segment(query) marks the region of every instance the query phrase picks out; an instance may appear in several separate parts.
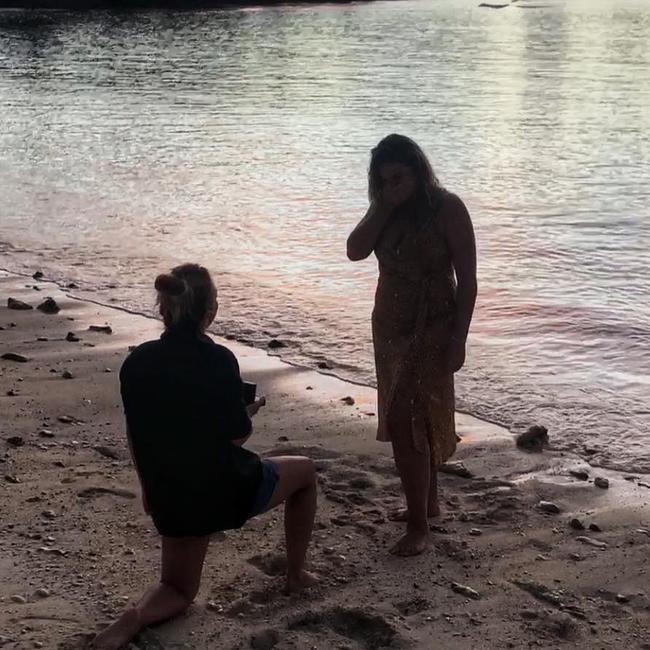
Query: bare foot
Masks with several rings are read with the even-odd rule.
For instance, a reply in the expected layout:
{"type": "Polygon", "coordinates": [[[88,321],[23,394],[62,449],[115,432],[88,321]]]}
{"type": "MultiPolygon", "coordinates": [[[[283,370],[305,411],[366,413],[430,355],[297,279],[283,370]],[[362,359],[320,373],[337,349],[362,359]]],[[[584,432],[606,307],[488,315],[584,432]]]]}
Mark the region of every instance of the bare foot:
{"type": "Polygon", "coordinates": [[[426,529],[425,531],[408,531],[390,550],[391,554],[403,557],[415,556],[421,554],[429,548],[429,533],[426,529]]]}
{"type": "Polygon", "coordinates": [[[95,650],[118,650],[130,641],[142,629],[137,611],[133,607],[124,612],[121,617],[96,636],[89,647],[95,650]]]}
{"type": "Polygon", "coordinates": [[[298,577],[287,577],[285,593],[290,594],[295,594],[314,586],[319,582],[318,576],[307,571],[303,570],[298,577]]]}
{"type": "MultiPolygon", "coordinates": [[[[408,521],[408,508],[397,508],[389,513],[387,517],[389,521],[398,522],[404,522],[408,521]]],[[[439,505],[430,505],[428,511],[427,517],[430,519],[438,518],[441,514],[441,511],[439,505]]]]}

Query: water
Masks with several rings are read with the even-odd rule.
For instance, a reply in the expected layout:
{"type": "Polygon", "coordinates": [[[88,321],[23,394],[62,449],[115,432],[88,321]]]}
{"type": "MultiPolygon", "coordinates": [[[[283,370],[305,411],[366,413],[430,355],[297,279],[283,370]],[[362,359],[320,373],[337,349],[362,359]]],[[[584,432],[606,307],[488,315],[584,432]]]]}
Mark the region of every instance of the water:
{"type": "Polygon", "coordinates": [[[18,271],[39,268],[63,282],[76,281],[82,295],[150,313],[154,273],[180,261],[201,261],[217,273],[223,312],[217,329],[262,346],[274,335],[287,342],[286,358],[310,365],[328,358],[338,375],[372,384],[373,376],[369,323],[376,273],[374,260],[353,265],[345,258],[345,238],[365,209],[368,149],[389,131],[408,133],[425,147],[445,185],[465,198],[478,235],[480,295],[465,369],[457,380],[460,407],[516,429],[537,422],[548,424],[555,444],[590,455],[596,463],[650,472],[650,186],[650,3],[621,0],[525,1],[502,10],[480,9],[470,0],[426,0],[353,5],[175,13],[93,14],[1,12],[0,23],[0,266],[18,271]]]}

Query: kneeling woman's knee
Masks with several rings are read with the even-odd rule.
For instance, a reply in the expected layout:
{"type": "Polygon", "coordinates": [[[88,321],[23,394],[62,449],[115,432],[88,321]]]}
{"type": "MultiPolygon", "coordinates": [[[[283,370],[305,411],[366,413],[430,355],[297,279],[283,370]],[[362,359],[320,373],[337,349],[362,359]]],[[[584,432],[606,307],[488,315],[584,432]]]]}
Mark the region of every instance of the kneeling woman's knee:
{"type": "Polygon", "coordinates": [[[301,457],[302,466],[302,470],[306,483],[311,484],[316,482],[316,467],[314,462],[311,458],[305,457],[301,457]]]}

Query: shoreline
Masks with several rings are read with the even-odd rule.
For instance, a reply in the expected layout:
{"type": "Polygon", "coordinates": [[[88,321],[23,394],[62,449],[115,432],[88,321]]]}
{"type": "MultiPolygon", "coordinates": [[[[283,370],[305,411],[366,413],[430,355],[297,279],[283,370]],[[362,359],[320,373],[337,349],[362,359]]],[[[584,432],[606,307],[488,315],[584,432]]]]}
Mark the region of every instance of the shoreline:
{"type": "MultiPolygon", "coordinates": [[[[324,579],[320,587],[300,598],[283,597],[276,586],[282,569],[281,513],[274,511],[252,521],[241,530],[216,536],[208,553],[199,597],[185,616],[144,633],[137,647],[218,647],[249,648],[255,635],[264,635],[277,648],[471,648],[480,644],[489,648],[621,647],[649,649],[650,595],[646,565],[650,544],[650,479],[592,467],[576,455],[552,451],[532,455],[519,451],[507,430],[460,413],[456,419],[462,439],[453,462],[462,462],[471,478],[441,473],[443,517],[432,524],[432,551],[415,559],[392,558],[386,550],[403,529],[386,520],[386,512],[400,502],[400,491],[388,445],[375,441],[375,390],[288,363],[257,348],[218,338],[238,356],[244,377],[256,382],[269,403],[256,419],[251,446],[258,453],[304,453],[315,458],[319,471],[319,510],[309,562],[324,579]],[[609,490],[593,485],[596,476],[609,479],[609,490]],[[558,513],[543,512],[540,501],[553,502],[558,513]],[[578,480],[570,471],[585,470],[589,480],[578,480]],[[587,530],[571,527],[574,518],[587,530]]],[[[159,540],[141,507],[137,479],[126,448],[116,374],[129,346],[159,335],[160,321],[68,296],[54,284],[0,272],[0,354],[10,351],[28,356],[27,363],[0,360],[0,566],[5,579],[0,586],[0,644],[4,648],[82,648],[84,635],[114,616],[156,578],[159,540]],[[55,315],[6,309],[9,296],[36,305],[51,294],[62,309],[55,315]],[[88,325],[111,325],[112,335],[88,331],[88,325]],[[80,341],[65,340],[71,330],[80,341]]]]}
{"type": "MultiPolygon", "coordinates": [[[[377,392],[373,385],[338,374],[332,369],[321,369],[290,360],[284,357],[281,351],[275,352],[267,348],[255,345],[235,336],[230,336],[208,331],[210,335],[223,345],[227,346],[232,345],[242,346],[248,349],[257,351],[270,357],[279,359],[282,363],[297,369],[316,373],[321,376],[334,378],[345,384],[377,392]]],[[[160,318],[141,311],[117,304],[112,304],[88,297],[74,295],[71,290],[58,281],[47,278],[43,278],[40,282],[54,285],[69,299],[128,314],[161,324],[160,318]]],[[[470,418],[478,423],[500,428],[504,435],[509,435],[514,439],[515,435],[511,432],[502,423],[478,416],[467,410],[455,408],[456,414],[470,418]]],[[[22,278],[28,281],[36,282],[32,275],[3,267],[0,267],[0,274],[4,273],[10,276],[22,278]]]]}

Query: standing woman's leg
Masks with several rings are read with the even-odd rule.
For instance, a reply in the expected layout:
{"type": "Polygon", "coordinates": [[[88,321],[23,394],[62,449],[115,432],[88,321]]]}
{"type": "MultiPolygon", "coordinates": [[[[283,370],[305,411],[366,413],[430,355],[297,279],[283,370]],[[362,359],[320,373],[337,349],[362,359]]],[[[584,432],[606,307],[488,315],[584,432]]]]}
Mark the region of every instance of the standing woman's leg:
{"type": "Polygon", "coordinates": [[[317,503],[317,487],[315,466],[311,458],[287,456],[267,458],[275,465],[278,475],[278,481],[268,506],[267,511],[285,502],[285,530],[287,557],[287,592],[295,592],[313,585],[317,581],[316,577],[305,570],[306,555],[312,533],[317,503]]]}
{"type": "Polygon", "coordinates": [[[135,606],[124,612],[121,617],[97,636],[90,646],[99,650],[117,650],[127,643],[142,629],[148,626],[171,618],[185,611],[192,603],[198,591],[204,561],[209,542],[209,537],[194,537],[178,538],[162,537],[162,561],[161,578],[159,584],[149,589],[135,606]]]}
{"type": "Polygon", "coordinates": [[[394,403],[391,414],[391,441],[396,465],[401,481],[406,501],[406,518],[407,528],[406,533],[391,550],[394,555],[409,556],[420,554],[428,548],[429,538],[428,505],[432,492],[431,457],[428,440],[424,439],[419,450],[413,438],[412,404],[410,398],[397,397],[394,403]]]}

